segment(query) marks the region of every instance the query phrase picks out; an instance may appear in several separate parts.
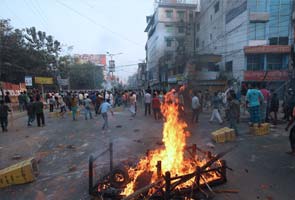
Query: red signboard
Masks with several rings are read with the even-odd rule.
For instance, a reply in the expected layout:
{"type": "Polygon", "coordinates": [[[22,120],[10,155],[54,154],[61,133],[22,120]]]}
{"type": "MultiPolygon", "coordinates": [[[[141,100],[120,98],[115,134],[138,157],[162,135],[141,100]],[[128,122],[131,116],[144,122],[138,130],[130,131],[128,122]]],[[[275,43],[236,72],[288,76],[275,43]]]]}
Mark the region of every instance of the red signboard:
{"type": "Polygon", "coordinates": [[[104,65],[105,67],[106,63],[106,55],[104,54],[76,54],[74,55],[75,61],[76,63],[80,64],[84,64],[89,62],[96,65],[104,65]]]}
{"type": "Polygon", "coordinates": [[[272,71],[245,71],[244,74],[244,80],[247,81],[284,81],[288,80],[288,71],[286,70],[274,70],[272,71]]]}
{"type": "Polygon", "coordinates": [[[266,45],[262,46],[248,46],[244,47],[244,50],[245,54],[265,53],[290,53],[291,51],[291,46],[287,45],[266,45]]]}

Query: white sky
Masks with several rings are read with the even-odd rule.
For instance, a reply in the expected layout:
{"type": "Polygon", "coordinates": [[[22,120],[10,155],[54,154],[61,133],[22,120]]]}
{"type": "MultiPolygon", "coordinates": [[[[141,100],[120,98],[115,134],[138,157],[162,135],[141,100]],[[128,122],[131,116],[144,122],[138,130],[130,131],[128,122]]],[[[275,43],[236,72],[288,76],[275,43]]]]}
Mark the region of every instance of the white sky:
{"type": "MultiPolygon", "coordinates": [[[[145,58],[145,45],[147,37],[144,31],[146,24],[146,16],[152,14],[153,10],[153,0],[1,0],[0,7],[0,18],[7,18],[11,19],[11,25],[15,28],[22,28],[35,26],[39,30],[43,31],[52,36],[63,44],[69,46],[73,45],[74,47],[72,54],[76,53],[80,54],[84,53],[95,54],[104,54],[108,52],[116,54],[122,52],[123,54],[114,57],[117,66],[135,64],[139,62],[145,58]]],[[[115,74],[124,80],[129,76],[136,72],[137,66],[127,66],[125,67],[118,67],[115,74]]]]}

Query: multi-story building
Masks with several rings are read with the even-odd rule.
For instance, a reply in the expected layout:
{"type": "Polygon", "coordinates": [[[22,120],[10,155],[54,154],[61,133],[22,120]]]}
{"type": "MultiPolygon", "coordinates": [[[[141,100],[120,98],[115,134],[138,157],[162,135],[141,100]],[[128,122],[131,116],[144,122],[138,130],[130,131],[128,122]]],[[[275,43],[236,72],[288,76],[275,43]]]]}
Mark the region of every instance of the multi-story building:
{"type": "Polygon", "coordinates": [[[197,0],[156,0],[155,10],[153,15],[147,17],[147,26],[145,30],[149,36],[146,45],[146,53],[148,76],[149,83],[151,87],[166,88],[170,84],[177,84],[177,77],[182,74],[185,67],[185,55],[192,52],[195,44],[193,30],[194,32],[194,16],[197,9],[197,0]]]}
{"type": "Polygon", "coordinates": [[[196,24],[197,30],[196,32],[197,54],[216,54],[221,56],[221,61],[217,63],[212,63],[208,62],[208,66],[201,70],[201,71],[208,75],[203,77],[208,77],[208,79],[230,79],[239,82],[257,82],[268,81],[269,88],[279,88],[288,78],[288,73],[293,31],[291,27],[292,0],[201,0],[200,7],[200,12],[196,19],[196,24]]]}
{"type": "Polygon", "coordinates": [[[147,88],[148,85],[146,79],[147,81],[146,77],[147,79],[147,74],[146,63],[138,63],[137,76],[137,85],[138,83],[137,88],[139,89],[143,89],[147,88]]]}

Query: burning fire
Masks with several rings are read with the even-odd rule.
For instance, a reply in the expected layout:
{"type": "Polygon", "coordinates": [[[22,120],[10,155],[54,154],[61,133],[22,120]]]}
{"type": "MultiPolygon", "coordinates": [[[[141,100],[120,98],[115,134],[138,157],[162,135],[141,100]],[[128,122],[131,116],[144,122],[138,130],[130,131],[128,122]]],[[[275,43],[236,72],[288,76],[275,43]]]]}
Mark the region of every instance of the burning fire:
{"type": "MultiPolygon", "coordinates": [[[[165,121],[163,129],[163,138],[164,148],[151,151],[145,157],[140,160],[136,167],[128,169],[128,173],[131,180],[124,189],[121,194],[127,196],[135,192],[136,185],[136,181],[142,174],[147,172],[152,174],[150,181],[148,184],[156,181],[160,178],[157,173],[157,162],[161,160],[162,173],[168,171],[171,173],[171,177],[180,176],[186,174],[193,173],[196,169],[197,166],[203,166],[207,160],[202,158],[185,158],[185,154],[186,140],[189,135],[189,132],[185,131],[187,124],[183,121],[179,119],[179,110],[184,108],[180,108],[178,102],[177,94],[175,90],[172,90],[165,95],[164,102],[161,106],[161,110],[164,117],[165,121]]],[[[208,177],[204,177],[206,182],[218,178],[216,173],[210,173],[208,177]]],[[[179,186],[180,187],[187,187],[192,184],[193,180],[191,180],[179,186]]],[[[202,178],[201,181],[202,184],[202,178]]]]}

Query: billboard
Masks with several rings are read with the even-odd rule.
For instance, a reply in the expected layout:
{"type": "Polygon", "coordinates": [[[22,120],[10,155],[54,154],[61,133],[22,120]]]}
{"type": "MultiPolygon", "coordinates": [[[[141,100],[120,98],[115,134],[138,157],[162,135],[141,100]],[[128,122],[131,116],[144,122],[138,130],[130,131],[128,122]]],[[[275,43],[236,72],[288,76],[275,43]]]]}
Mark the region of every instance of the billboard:
{"type": "Polygon", "coordinates": [[[245,71],[244,74],[244,80],[247,81],[287,81],[289,77],[288,72],[287,70],[273,70],[271,71],[245,71]]]}
{"type": "Polygon", "coordinates": [[[109,60],[109,72],[115,72],[115,61],[113,60],[109,60]]]}
{"type": "Polygon", "coordinates": [[[32,80],[32,76],[25,76],[25,85],[31,87],[29,86],[33,86],[32,80]]]}
{"type": "Polygon", "coordinates": [[[46,84],[53,84],[53,78],[51,77],[35,77],[35,84],[43,84],[41,85],[46,84]]]}
{"type": "Polygon", "coordinates": [[[104,54],[75,54],[74,57],[75,63],[80,64],[93,63],[91,64],[97,65],[101,65],[105,66],[106,64],[106,55],[104,54]]]}

